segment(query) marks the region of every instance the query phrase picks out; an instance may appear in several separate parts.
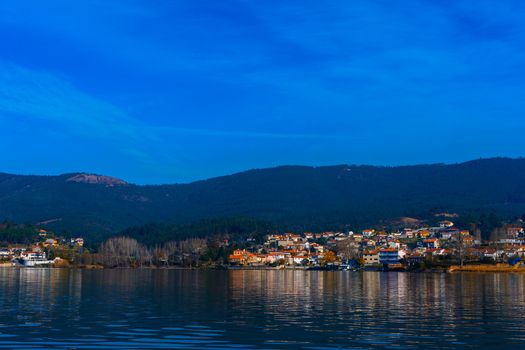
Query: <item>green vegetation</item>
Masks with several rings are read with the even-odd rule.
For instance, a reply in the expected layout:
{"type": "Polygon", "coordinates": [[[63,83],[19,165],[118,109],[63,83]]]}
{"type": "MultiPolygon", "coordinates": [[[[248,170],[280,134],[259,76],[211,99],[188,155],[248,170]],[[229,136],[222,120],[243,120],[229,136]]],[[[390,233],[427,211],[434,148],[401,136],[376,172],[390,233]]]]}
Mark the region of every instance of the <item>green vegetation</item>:
{"type": "Polygon", "coordinates": [[[30,225],[19,225],[9,222],[5,222],[0,225],[0,245],[17,244],[28,244],[34,241],[38,238],[38,230],[34,226],[30,225]]]}
{"type": "Polygon", "coordinates": [[[133,227],[123,230],[119,235],[133,238],[145,245],[150,246],[164,243],[175,240],[182,240],[190,238],[201,238],[213,236],[240,242],[250,239],[261,243],[267,233],[276,232],[276,228],[271,224],[262,220],[243,217],[232,217],[234,218],[213,219],[201,220],[191,224],[166,224],[152,223],[141,226],[133,227]]]}
{"type": "MultiPolygon", "coordinates": [[[[183,185],[150,186],[90,184],[66,181],[76,174],[56,176],[21,176],[0,174],[0,219],[31,223],[46,222],[46,226],[63,236],[74,234],[84,237],[90,242],[100,242],[133,225],[131,234],[147,244],[179,237],[207,235],[221,233],[220,225],[215,225],[213,229],[203,228],[202,220],[241,216],[269,222],[281,229],[304,231],[359,229],[380,224],[388,227],[395,218],[408,216],[427,219],[437,212],[446,211],[479,218],[482,213],[494,213],[503,220],[525,213],[525,159],[509,159],[497,158],[450,165],[443,164],[396,167],[349,166],[313,167],[290,166],[250,171],[183,185]],[[149,222],[164,222],[170,225],[145,225],[149,222]],[[193,228],[191,222],[201,222],[193,228]]],[[[487,217],[476,222],[484,239],[493,232],[493,218],[487,217]]]]}

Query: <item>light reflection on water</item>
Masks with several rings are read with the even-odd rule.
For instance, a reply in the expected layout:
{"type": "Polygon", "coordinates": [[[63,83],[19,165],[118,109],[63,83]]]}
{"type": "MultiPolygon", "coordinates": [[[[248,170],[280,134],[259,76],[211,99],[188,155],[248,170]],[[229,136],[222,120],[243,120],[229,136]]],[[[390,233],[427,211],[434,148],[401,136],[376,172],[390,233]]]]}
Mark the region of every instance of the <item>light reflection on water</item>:
{"type": "Polygon", "coordinates": [[[0,348],[118,349],[127,348],[189,349],[260,348],[274,349],[381,348],[459,348],[470,347],[499,348],[520,347],[525,338],[523,319],[525,308],[525,274],[435,274],[280,271],[120,270],[105,270],[13,269],[0,269],[0,348]]]}

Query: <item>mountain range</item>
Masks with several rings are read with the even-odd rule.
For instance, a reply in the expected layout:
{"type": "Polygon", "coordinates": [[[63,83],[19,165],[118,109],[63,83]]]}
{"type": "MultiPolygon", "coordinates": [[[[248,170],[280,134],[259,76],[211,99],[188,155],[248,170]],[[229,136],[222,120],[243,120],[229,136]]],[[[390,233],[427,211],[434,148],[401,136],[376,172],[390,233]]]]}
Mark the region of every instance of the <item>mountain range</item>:
{"type": "Polygon", "coordinates": [[[0,173],[0,219],[23,223],[41,224],[52,229],[90,235],[112,235],[128,227],[154,222],[183,224],[205,219],[233,217],[248,217],[268,221],[285,228],[319,230],[346,227],[362,227],[402,217],[420,217],[439,212],[451,212],[461,214],[476,214],[493,212],[506,217],[525,214],[525,159],[493,158],[454,164],[440,164],[388,167],[353,165],[342,165],[318,167],[290,166],[253,170],[186,184],[162,185],[137,185],[106,176],[83,173],[66,174],[54,176],[15,175],[0,173]]]}

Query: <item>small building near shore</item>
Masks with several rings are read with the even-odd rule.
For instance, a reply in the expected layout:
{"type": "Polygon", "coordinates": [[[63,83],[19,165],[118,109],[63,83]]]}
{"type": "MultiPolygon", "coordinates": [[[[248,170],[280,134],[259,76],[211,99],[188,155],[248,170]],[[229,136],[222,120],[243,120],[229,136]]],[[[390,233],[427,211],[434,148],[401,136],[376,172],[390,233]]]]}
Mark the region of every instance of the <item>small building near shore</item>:
{"type": "Polygon", "coordinates": [[[384,265],[397,264],[399,263],[399,257],[398,250],[390,248],[385,248],[387,249],[383,249],[379,250],[379,263],[384,265]]]}
{"type": "Polygon", "coordinates": [[[380,264],[379,259],[379,252],[376,250],[372,250],[374,251],[367,251],[363,253],[363,258],[364,264],[365,266],[378,265],[380,264]]]}

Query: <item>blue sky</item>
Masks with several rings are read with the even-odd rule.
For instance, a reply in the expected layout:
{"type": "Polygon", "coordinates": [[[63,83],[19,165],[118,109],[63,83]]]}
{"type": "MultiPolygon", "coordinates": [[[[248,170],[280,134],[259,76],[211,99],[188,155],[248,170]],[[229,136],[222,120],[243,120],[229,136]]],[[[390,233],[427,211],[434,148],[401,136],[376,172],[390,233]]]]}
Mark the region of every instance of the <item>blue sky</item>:
{"type": "Polygon", "coordinates": [[[0,3],[0,119],[2,163],[0,172],[50,174],[83,171],[112,175],[137,183],[164,183],[185,182],[249,169],[288,164],[323,165],[347,163],[389,165],[459,161],[490,156],[524,156],[525,112],[525,3],[521,1],[445,0],[407,1],[211,0],[99,0],[83,1],[57,0],[35,1],[20,0],[0,3]]]}

